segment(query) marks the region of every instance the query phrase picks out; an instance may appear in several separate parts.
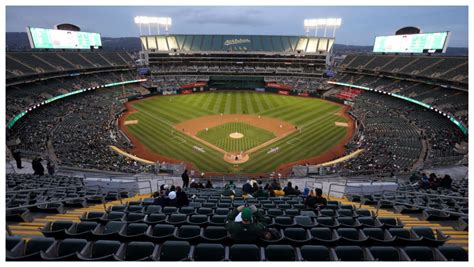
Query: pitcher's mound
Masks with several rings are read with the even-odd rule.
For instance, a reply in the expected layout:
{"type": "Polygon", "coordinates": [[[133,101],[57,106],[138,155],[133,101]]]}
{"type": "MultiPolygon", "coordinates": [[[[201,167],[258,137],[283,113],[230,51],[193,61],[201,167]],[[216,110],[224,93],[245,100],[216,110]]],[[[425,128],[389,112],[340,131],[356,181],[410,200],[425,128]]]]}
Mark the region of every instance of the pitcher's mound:
{"type": "Polygon", "coordinates": [[[236,132],[229,134],[229,137],[235,139],[239,139],[244,137],[245,136],[241,133],[236,132]]]}

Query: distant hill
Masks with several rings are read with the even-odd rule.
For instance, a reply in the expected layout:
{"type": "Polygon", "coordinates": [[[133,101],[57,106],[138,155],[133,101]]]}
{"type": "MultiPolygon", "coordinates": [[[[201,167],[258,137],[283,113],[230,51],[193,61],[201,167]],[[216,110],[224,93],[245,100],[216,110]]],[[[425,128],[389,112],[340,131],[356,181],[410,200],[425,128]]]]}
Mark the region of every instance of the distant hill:
{"type": "MultiPolygon", "coordinates": [[[[124,37],[118,38],[102,37],[103,50],[108,51],[120,51],[137,52],[141,50],[141,45],[138,37],[124,37]]],[[[26,32],[6,32],[6,41],[7,51],[21,51],[30,50],[29,41],[26,32]]],[[[334,44],[334,53],[337,55],[342,55],[356,53],[370,53],[372,50],[372,46],[359,46],[339,44],[334,44]]],[[[448,47],[446,55],[468,56],[468,48],[454,47],[448,47]]]]}

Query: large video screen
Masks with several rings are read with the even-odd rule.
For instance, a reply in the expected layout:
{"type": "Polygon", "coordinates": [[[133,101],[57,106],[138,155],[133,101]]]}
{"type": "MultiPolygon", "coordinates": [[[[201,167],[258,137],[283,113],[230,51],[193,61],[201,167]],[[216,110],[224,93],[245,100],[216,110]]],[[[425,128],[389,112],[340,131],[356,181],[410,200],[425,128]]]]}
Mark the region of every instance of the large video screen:
{"type": "Polygon", "coordinates": [[[437,32],[435,33],[416,34],[406,35],[380,36],[376,36],[373,51],[373,52],[378,53],[442,53],[446,52],[447,44],[448,40],[449,32],[437,32]]]}
{"type": "Polygon", "coordinates": [[[44,49],[89,49],[92,47],[96,49],[102,46],[100,34],[98,33],[83,32],[38,28],[29,27],[28,31],[31,48],[44,49]]]}

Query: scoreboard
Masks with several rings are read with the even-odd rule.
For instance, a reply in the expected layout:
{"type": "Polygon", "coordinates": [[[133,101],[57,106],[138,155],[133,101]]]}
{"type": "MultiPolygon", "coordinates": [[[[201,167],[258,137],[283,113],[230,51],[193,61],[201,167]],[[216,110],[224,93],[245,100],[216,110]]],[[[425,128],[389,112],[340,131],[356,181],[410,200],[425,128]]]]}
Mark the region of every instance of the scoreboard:
{"type": "Polygon", "coordinates": [[[83,32],[62,30],[58,30],[39,28],[28,27],[28,35],[30,43],[31,48],[44,49],[88,49],[92,48],[97,49],[102,46],[100,34],[98,33],[83,32]]]}
{"type": "Polygon", "coordinates": [[[449,32],[437,32],[435,33],[416,34],[404,35],[380,36],[376,36],[373,50],[374,53],[445,53],[446,51],[449,36],[449,32]]]}

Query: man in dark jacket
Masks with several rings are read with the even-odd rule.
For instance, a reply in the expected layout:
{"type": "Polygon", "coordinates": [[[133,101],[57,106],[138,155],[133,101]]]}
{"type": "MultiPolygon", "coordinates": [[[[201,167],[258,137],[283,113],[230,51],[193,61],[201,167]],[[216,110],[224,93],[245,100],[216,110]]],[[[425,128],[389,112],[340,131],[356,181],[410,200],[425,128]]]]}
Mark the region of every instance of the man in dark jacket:
{"type": "Polygon", "coordinates": [[[251,185],[249,180],[247,180],[247,182],[242,186],[242,190],[243,192],[248,194],[252,194],[253,190],[252,185],[251,185]]]}
{"type": "Polygon", "coordinates": [[[13,158],[15,159],[16,163],[18,169],[22,169],[23,167],[22,168],[21,154],[19,150],[15,149],[13,153],[13,158]]]}
{"type": "Polygon", "coordinates": [[[37,158],[32,161],[32,167],[34,171],[34,175],[44,176],[44,168],[42,164],[41,163],[42,159],[41,158],[37,158]]]}
{"type": "Polygon", "coordinates": [[[186,168],[182,175],[181,177],[182,177],[183,184],[183,188],[187,188],[189,185],[189,178],[188,171],[186,168]]]}
{"type": "Polygon", "coordinates": [[[243,243],[252,243],[256,242],[257,238],[262,235],[265,230],[266,226],[264,223],[264,216],[259,212],[255,206],[246,207],[244,206],[240,206],[228,214],[225,227],[234,242],[243,243]]]}

